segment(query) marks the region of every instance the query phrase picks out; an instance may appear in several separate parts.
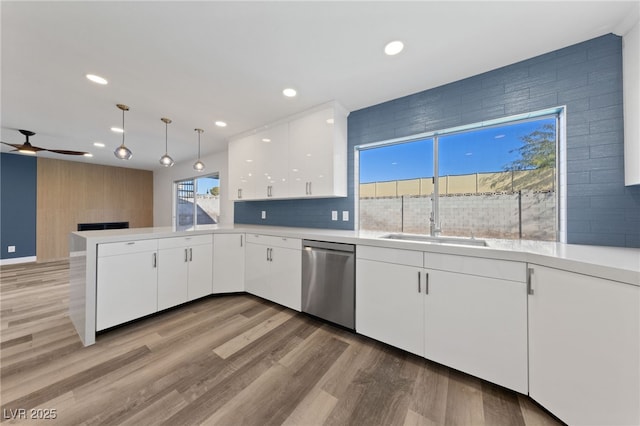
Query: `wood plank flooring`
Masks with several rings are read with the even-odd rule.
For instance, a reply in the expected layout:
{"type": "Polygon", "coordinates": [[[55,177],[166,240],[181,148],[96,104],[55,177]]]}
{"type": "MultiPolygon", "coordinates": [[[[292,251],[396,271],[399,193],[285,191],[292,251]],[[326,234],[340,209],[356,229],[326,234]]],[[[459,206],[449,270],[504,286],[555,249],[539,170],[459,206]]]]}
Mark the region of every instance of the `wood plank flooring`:
{"type": "Polygon", "coordinates": [[[122,425],[427,425],[553,425],[562,424],[527,397],[489,383],[249,295],[214,296],[99,334],[96,345],[83,347],[67,315],[69,276],[68,261],[5,266],[1,268],[0,305],[1,334],[0,345],[0,366],[2,421],[7,424],[122,425]],[[48,410],[55,410],[55,420],[34,420],[31,415],[46,415],[48,410]]]}

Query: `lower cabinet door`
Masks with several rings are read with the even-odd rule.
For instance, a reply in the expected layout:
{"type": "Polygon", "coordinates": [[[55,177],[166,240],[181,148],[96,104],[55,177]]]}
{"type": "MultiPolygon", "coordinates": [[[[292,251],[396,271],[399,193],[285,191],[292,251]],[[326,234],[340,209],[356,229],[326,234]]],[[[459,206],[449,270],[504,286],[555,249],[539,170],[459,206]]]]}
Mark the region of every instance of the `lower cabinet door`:
{"type": "Polygon", "coordinates": [[[271,288],[270,283],[267,279],[268,275],[268,264],[269,248],[263,245],[248,243],[245,252],[246,257],[245,270],[245,288],[248,293],[270,300],[273,298],[273,292],[271,288]]]}
{"type": "Polygon", "coordinates": [[[301,311],[301,265],[302,261],[301,256],[301,250],[276,247],[271,249],[270,259],[268,267],[269,273],[267,280],[269,281],[271,290],[271,300],[277,303],[297,311],[301,311]]]}
{"type": "Polygon", "coordinates": [[[245,253],[244,234],[214,234],[213,269],[213,294],[245,291],[245,253]]]}
{"type": "Polygon", "coordinates": [[[97,276],[97,300],[96,327],[98,331],[153,313],[157,311],[157,252],[143,252],[112,256],[98,257],[97,276]]]}
{"type": "Polygon", "coordinates": [[[188,253],[188,249],[184,247],[175,247],[177,248],[161,249],[158,252],[158,310],[162,310],[187,302],[187,296],[188,253]]]}
{"type": "Polygon", "coordinates": [[[531,277],[533,294],[529,295],[529,354],[530,396],[567,424],[586,425],[640,425],[640,287],[570,272],[534,265],[529,265],[533,270],[531,277]]]}
{"type": "Polygon", "coordinates": [[[524,394],[528,392],[527,365],[527,296],[525,283],[436,270],[428,270],[428,289],[425,295],[425,358],[435,361],[524,394]]]}
{"type": "Polygon", "coordinates": [[[197,245],[188,248],[189,259],[188,284],[187,292],[188,300],[193,300],[212,294],[213,270],[213,247],[211,242],[207,244],[197,245]]]}
{"type": "Polygon", "coordinates": [[[356,259],[356,332],[418,355],[423,356],[424,346],[424,338],[423,295],[420,291],[424,292],[424,270],[416,267],[395,264],[362,259],[356,259]]]}

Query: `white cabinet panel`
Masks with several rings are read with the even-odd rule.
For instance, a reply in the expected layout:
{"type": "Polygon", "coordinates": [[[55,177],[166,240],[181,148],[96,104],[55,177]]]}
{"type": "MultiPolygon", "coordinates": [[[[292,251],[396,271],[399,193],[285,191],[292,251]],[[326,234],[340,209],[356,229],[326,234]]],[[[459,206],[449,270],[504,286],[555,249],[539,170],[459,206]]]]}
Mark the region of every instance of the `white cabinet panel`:
{"type": "MultiPolygon", "coordinates": [[[[184,303],[188,300],[187,287],[187,281],[189,264],[188,253],[188,248],[179,246],[170,248],[158,249],[158,279],[157,283],[158,291],[158,310],[166,309],[184,303]]],[[[179,240],[177,239],[168,239],[171,240],[179,240]]]]}
{"type": "Polygon", "coordinates": [[[118,248],[124,247],[126,252],[131,245],[117,243],[115,247],[108,244],[101,244],[98,249],[97,273],[96,314],[96,330],[99,331],[156,312],[157,308],[157,240],[147,240],[144,245],[147,251],[130,252],[120,255],[115,254],[118,248]]]}
{"type": "Polygon", "coordinates": [[[246,257],[245,270],[245,288],[247,292],[299,311],[301,310],[301,239],[283,239],[278,237],[252,235],[252,240],[259,239],[261,245],[247,241],[245,252],[246,257]],[[286,246],[261,244],[269,241],[281,243],[286,246]],[[298,248],[286,248],[291,244],[298,248]]]}
{"type": "Polygon", "coordinates": [[[356,259],[356,331],[359,333],[418,355],[423,356],[424,350],[424,337],[423,326],[424,320],[422,295],[419,291],[423,285],[422,280],[425,273],[421,268],[361,259],[356,259]]]}
{"type": "Polygon", "coordinates": [[[291,181],[291,193],[297,197],[316,197],[342,195],[346,196],[346,186],[342,184],[343,176],[343,169],[346,170],[346,160],[347,148],[344,128],[346,128],[346,115],[342,114],[332,107],[328,107],[291,121],[289,125],[289,135],[290,141],[289,162],[291,181]]]}
{"type": "Polygon", "coordinates": [[[307,113],[299,115],[256,131],[248,136],[243,136],[230,142],[228,151],[229,169],[229,195],[231,200],[271,199],[347,196],[347,120],[348,112],[336,103],[332,102],[307,113]]]}
{"type": "Polygon", "coordinates": [[[566,423],[585,425],[640,425],[640,287],[633,286],[583,275],[540,266],[530,265],[533,270],[531,281],[533,292],[528,298],[529,316],[529,352],[530,396],[566,423]]]}
{"type": "Polygon", "coordinates": [[[241,292],[245,290],[245,234],[215,234],[213,241],[213,294],[235,292],[241,292]]]}
{"type": "Polygon", "coordinates": [[[425,297],[425,358],[430,359],[522,393],[527,394],[527,299],[525,283],[433,270],[428,270],[428,291],[425,297]]]}
{"type": "Polygon", "coordinates": [[[189,254],[188,284],[187,289],[188,301],[193,300],[212,294],[213,270],[213,246],[211,238],[213,236],[208,236],[210,241],[206,244],[193,245],[188,248],[189,254]]]}

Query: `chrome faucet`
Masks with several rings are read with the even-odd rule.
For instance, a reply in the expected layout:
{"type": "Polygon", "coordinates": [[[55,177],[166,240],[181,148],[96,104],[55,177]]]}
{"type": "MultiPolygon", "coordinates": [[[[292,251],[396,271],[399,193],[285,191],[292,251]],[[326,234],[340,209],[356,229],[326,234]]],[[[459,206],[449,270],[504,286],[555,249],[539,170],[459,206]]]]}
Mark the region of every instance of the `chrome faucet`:
{"type": "Polygon", "coordinates": [[[430,235],[435,237],[439,236],[441,232],[441,228],[440,223],[436,224],[435,221],[434,214],[435,213],[431,212],[430,217],[430,235]]]}

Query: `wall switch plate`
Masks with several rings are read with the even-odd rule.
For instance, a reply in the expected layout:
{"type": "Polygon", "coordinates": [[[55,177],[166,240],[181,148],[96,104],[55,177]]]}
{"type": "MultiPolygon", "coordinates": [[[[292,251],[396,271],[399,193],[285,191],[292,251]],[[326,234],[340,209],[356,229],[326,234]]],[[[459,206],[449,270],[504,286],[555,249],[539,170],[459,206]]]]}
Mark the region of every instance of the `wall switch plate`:
{"type": "Polygon", "coordinates": [[[8,246],[8,253],[14,253],[16,251],[16,247],[14,246],[8,246]]]}
{"type": "Polygon", "coordinates": [[[349,221],[349,211],[343,211],[342,214],[342,220],[345,221],[349,221]]]}
{"type": "Polygon", "coordinates": [[[266,219],[266,211],[262,211],[261,213],[261,217],[263,220],[266,219]]]}
{"type": "Polygon", "coordinates": [[[337,221],[338,219],[338,211],[332,211],[331,214],[331,220],[333,221],[337,221]]]}

